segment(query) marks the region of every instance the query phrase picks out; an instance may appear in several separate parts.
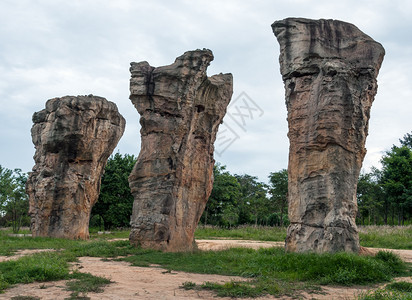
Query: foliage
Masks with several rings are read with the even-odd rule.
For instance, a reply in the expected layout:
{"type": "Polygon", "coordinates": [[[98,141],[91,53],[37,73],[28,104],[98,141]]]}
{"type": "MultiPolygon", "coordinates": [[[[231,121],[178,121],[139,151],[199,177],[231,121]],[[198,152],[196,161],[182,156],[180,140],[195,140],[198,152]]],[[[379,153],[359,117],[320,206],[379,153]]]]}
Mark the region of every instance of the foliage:
{"type": "Polygon", "coordinates": [[[240,185],[234,176],[232,176],[229,172],[225,171],[225,167],[217,163],[214,167],[213,173],[214,179],[213,188],[201,219],[202,224],[210,224],[224,226],[229,226],[233,225],[238,217],[239,212],[238,201],[241,195],[241,189],[240,185]],[[224,214],[231,214],[229,218],[224,214]]]}
{"type": "Polygon", "coordinates": [[[257,227],[258,223],[267,223],[267,216],[272,213],[272,206],[269,199],[267,197],[267,186],[263,183],[258,181],[257,177],[248,175],[247,173],[242,175],[233,175],[239,183],[241,188],[241,195],[239,201],[239,206],[241,219],[239,220],[238,224],[249,224],[253,222],[257,227]]]}
{"type": "Polygon", "coordinates": [[[376,224],[378,215],[382,208],[387,206],[385,199],[383,190],[379,183],[381,177],[381,173],[377,168],[373,168],[371,173],[366,173],[360,174],[357,187],[358,218],[360,219],[362,224],[365,224],[365,218],[367,218],[367,224],[376,224]]]}
{"type": "Polygon", "coordinates": [[[412,134],[407,134],[400,140],[401,146],[393,145],[391,149],[385,153],[381,159],[382,169],[380,170],[373,168],[370,173],[364,173],[360,175],[358,184],[357,195],[359,212],[358,215],[358,223],[367,224],[395,224],[400,225],[411,224],[412,214],[412,134]]]}
{"type": "Polygon", "coordinates": [[[280,213],[280,217],[277,224],[278,226],[282,226],[286,225],[285,214],[287,215],[288,197],[287,199],[288,189],[288,173],[286,169],[284,169],[278,172],[270,173],[269,178],[270,183],[269,194],[270,192],[272,202],[278,207],[280,213]]]}
{"type": "Polygon", "coordinates": [[[240,175],[233,175],[226,171],[226,167],[217,163],[214,167],[214,183],[212,191],[201,219],[202,225],[214,225],[226,227],[238,226],[246,224],[263,225],[278,225],[287,223],[287,207],[286,193],[287,191],[287,171],[285,170],[275,173],[271,173],[271,181],[269,186],[262,182],[259,182],[257,177],[246,174],[240,175]],[[272,190],[271,198],[267,197],[272,190]],[[279,221],[283,219],[283,222],[279,221]]]}
{"type": "Polygon", "coordinates": [[[399,140],[401,145],[404,146],[409,147],[407,148],[412,149],[412,132],[410,133],[406,133],[403,138],[399,140]]]}
{"type": "Polygon", "coordinates": [[[92,209],[92,220],[91,225],[94,226],[93,221],[96,223],[99,219],[103,220],[103,225],[105,230],[121,227],[129,227],[130,219],[132,212],[133,200],[128,181],[128,177],[132,170],[136,162],[136,158],[132,155],[126,154],[123,156],[119,153],[117,153],[110,157],[105,168],[105,172],[102,177],[100,193],[98,201],[92,209]]]}
{"type": "Polygon", "coordinates": [[[0,216],[3,224],[7,225],[8,222],[12,227],[14,233],[18,233],[22,225],[29,225],[28,211],[29,207],[28,198],[25,191],[25,187],[27,179],[27,174],[23,173],[20,169],[10,170],[0,165],[0,216]]]}
{"type": "Polygon", "coordinates": [[[386,153],[381,160],[383,166],[382,173],[382,184],[385,191],[386,195],[393,205],[393,207],[396,211],[398,218],[398,225],[403,225],[404,219],[412,216],[412,150],[406,146],[399,147],[393,146],[391,150],[386,153]]]}

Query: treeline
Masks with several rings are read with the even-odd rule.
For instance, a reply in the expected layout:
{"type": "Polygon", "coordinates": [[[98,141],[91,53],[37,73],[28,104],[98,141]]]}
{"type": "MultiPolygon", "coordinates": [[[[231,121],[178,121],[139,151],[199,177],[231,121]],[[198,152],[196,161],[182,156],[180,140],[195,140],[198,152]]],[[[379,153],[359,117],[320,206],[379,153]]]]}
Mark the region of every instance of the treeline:
{"type": "Polygon", "coordinates": [[[3,167],[0,164],[0,227],[12,226],[14,234],[18,232],[21,226],[30,226],[30,219],[28,215],[29,206],[28,197],[25,191],[25,187],[27,179],[27,174],[18,169],[11,170],[3,167]]]}
{"type": "Polygon", "coordinates": [[[213,225],[229,227],[247,224],[274,226],[283,226],[288,223],[287,214],[287,183],[288,179],[286,170],[282,170],[278,172],[270,173],[269,178],[269,184],[258,181],[257,177],[246,174],[242,175],[232,174],[226,171],[226,167],[217,163],[214,167],[214,183],[212,192],[200,221],[203,225],[213,225]]]}
{"type": "MultiPolygon", "coordinates": [[[[246,174],[241,175],[228,173],[225,166],[218,163],[214,167],[214,183],[212,192],[200,220],[201,224],[231,227],[246,224],[272,226],[284,226],[288,224],[287,211],[288,207],[287,194],[288,179],[286,170],[270,173],[268,183],[260,182],[257,177],[246,174]]],[[[357,193],[358,210],[357,223],[364,225],[374,224],[403,225],[412,224],[412,132],[400,139],[400,145],[393,145],[391,149],[384,154],[381,160],[382,169],[373,168],[369,173],[362,173],[359,178],[357,193]]],[[[130,226],[130,217],[132,213],[133,201],[128,182],[128,177],[131,172],[136,161],[136,157],[132,155],[116,153],[109,158],[102,178],[100,195],[98,201],[92,209],[90,226],[108,229],[130,226]]],[[[27,226],[31,223],[28,214],[29,203],[25,190],[27,175],[18,169],[10,170],[0,165],[0,226],[12,226],[16,233],[21,226],[27,226]]]]}
{"type": "MultiPolygon", "coordinates": [[[[217,163],[214,167],[214,183],[212,192],[201,219],[201,223],[205,224],[230,227],[245,224],[281,226],[288,224],[287,213],[287,170],[282,170],[269,175],[269,185],[258,181],[257,177],[249,175],[233,175],[226,171],[226,167],[217,163]]],[[[116,153],[109,158],[101,184],[101,189],[98,202],[93,206],[90,226],[107,229],[130,226],[130,217],[132,212],[133,200],[128,183],[128,178],[137,159],[132,155],[116,153]]]]}
{"type": "MultiPolygon", "coordinates": [[[[228,173],[225,166],[217,163],[214,168],[214,183],[212,192],[200,220],[201,224],[231,227],[245,224],[275,226],[284,226],[288,224],[287,179],[287,170],[270,173],[267,184],[259,181],[257,177],[246,174],[241,175],[228,173]]],[[[381,161],[382,169],[372,168],[370,173],[362,173],[359,178],[357,193],[358,210],[357,223],[363,225],[376,224],[401,225],[412,224],[412,134],[406,134],[400,141],[400,145],[395,145],[383,155],[381,161]]],[[[130,193],[127,179],[137,158],[127,154],[123,156],[119,152],[109,159],[102,181],[101,193],[99,199],[92,212],[93,216],[92,226],[103,226],[107,229],[115,227],[128,227],[132,208],[133,198],[130,193]]]]}
{"type": "Polygon", "coordinates": [[[371,172],[361,174],[359,178],[357,192],[358,209],[357,222],[363,225],[373,224],[404,225],[412,223],[412,132],[405,135],[400,141],[400,146],[393,145],[391,149],[385,153],[381,159],[382,168],[380,170],[376,168],[372,168],[371,172]]]}

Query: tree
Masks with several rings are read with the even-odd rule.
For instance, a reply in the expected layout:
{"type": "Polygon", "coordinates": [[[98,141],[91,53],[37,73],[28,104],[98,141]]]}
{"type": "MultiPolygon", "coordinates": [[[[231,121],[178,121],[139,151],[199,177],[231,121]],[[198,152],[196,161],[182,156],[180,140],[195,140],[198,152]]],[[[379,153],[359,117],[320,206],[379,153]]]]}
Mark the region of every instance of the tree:
{"type": "Polygon", "coordinates": [[[396,210],[398,225],[403,224],[406,217],[412,215],[412,150],[407,146],[400,146],[402,147],[393,146],[391,150],[384,155],[381,160],[382,166],[382,183],[386,196],[391,202],[395,213],[396,210]]]}
{"type": "Polygon", "coordinates": [[[267,193],[267,187],[265,183],[259,182],[257,177],[246,174],[242,175],[235,175],[236,178],[240,185],[241,196],[238,202],[240,212],[240,216],[243,219],[239,220],[240,225],[241,224],[249,223],[253,218],[255,226],[257,226],[259,221],[263,223],[267,224],[268,220],[268,217],[272,211],[272,207],[271,206],[268,198],[266,197],[267,193]]]}
{"type": "Polygon", "coordinates": [[[209,224],[223,226],[231,226],[235,224],[239,217],[239,212],[238,201],[241,197],[241,192],[239,183],[236,178],[227,171],[225,171],[226,167],[216,163],[213,170],[214,178],[213,188],[200,221],[205,225],[209,224]]]}
{"type": "Polygon", "coordinates": [[[18,232],[23,224],[28,225],[29,223],[28,211],[29,207],[28,198],[25,189],[27,178],[27,174],[22,172],[20,169],[10,170],[1,166],[0,167],[0,214],[12,227],[14,233],[18,232]]]}
{"type": "MultiPolygon", "coordinates": [[[[365,217],[369,218],[368,219],[368,224],[370,225],[372,221],[375,225],[377,224],[379,215],[383,208],[387,208],[387,204],[384,200],[382,188],[379,182],[381,176],[380,171],[376,169],[372,169],[372,173],[366,173],[360,174],[357,187],[358,216],[361,218],[362,224],[365,224],[365,217]]],[[[384,213],[384,221],[387,222],[387,214],[384,213]]]]}
{"type": "Polygon", "coordinates": [[[129,227],[133,204],[134,199],[131,193],[128,181],[128,177],[132,170],[136,162],[136,158],[132,155],[126,154],[123,157],[119,152],[110,157],[105,168],[105,171],[102,177],[100,193],[97,203],[93,206],[91,215],[94,220],[97,216],[103,220],[103,224],[105,229],[120,227],[129,227]]]}
{"type": "Polygon", "coordinates": [[[282,169],[281,171],[270,173],[269,178],[269,194],[271,195],[271,199],[274,204],[279,210],[280,217],[279,219],[278,226],[284,226],[284,214],[288,215],[287,214],[288,198],[287,200],[288,186],[288,173],[286,169],[282,169]]]}
{"type": "Polygon", "coordinates": [[[401,144],[401,146],[405,146],[412,150],[412,132],[410,133],[406,133],[403,138],[399,140],[401,144]]]}
{"type": "Polygon", "coordinates": [[[0,216],[3,216],[5,213],[5,206],[13,190],[12,186],[13,178],[13,171],[3,167],[0,164],[0,216]]]}

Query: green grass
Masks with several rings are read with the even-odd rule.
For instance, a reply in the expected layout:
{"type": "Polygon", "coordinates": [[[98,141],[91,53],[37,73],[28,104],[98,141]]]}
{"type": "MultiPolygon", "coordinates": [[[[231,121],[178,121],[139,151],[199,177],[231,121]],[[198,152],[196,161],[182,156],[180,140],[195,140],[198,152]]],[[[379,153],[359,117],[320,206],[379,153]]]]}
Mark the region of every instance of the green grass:
{"type": "Polygon", "coordinates": [[[103,240],[119,238],[124,238],[129,239],[130,229],[120,230],[110,230],[109,232],[111,233],[107,233],[108,231],[100,231],[99,229],[95,228],[90,228],[89,233],[90,231],[90,239],[103,239],[103,240]],[[99,234],[99,232],[104,232],[101,234],[99,234]]]}
{"type": "Polygon", "coordinates": [[[412,249],[412,226],[411,225],[407,226],[359,226],[360,244],[365,247],[387,248],[392,249],[412,249]]]}
{"type": "Polygon", "coordinates": [[[249,282],[235,282],[222,284],[210,283],[202,287],[216,290],[219,294],[233,297],[262,295],[267,294],[278,295],[294,289],[304,289],[310,287],[314,284],[336,284],[343,285],[368,284],[389,281],[395,276],[411,274],[410,270],[396,255],[386,252],[381,252],[375,257],[364,257],[348,253],[326,254],[308,254],[286,253],[280,248],[273,248],[256,250],[241,248],[235,248],[222,251],[212,251],[188,253],[166,253],[146,250],[133,256],[122,258],[120,260],[131,262],[134,266],[148,266],[152,264],[157,264],[169,270],[181,271],[197,273],[214,274],[246,277],[253,279],[249,282]]]}
{"type": "MultiPolygon", "coordinates": [[[[74,278],[69,269],[69,262],[77,261],[77,257],[84,256],[91,256],[107,258],[122,255],[135,254],[140,250],[130,246],[128,241],[121,241],[111,242],[99,241],[71,241],[67,244],[67,248],[60,251],[50,252],[43,252],[22,257],[16,260],[5,261],[0,263],[0,292],[12,285],[20,283],[41,282],[56,280],[69,279],[74,278]]],[[[46,248],[61,248],[61,244],[59,239],[55,239],[56,243],[55,247],[51,246],[46,248]]],[[[83,277],[79,279],[88,282],[83,277]]],[[[52,241],[53,239],[49,239],[48,243],[52,241]]]]}
{"type": "Polygon", "coordinates": [[[69,274],[69,267],[68,262],[76,260],[75,256],[66,253],[48,252],[43,252],[23,257],[17,260],[6,261],[0,263],[0,292],[14,284],[21,283],[41,282],[64,279],[68,278],[69,274]]]}
{"type": "Polygon", "coordinates": [[[0,255],[11,255],[18,250],[25,249],[64,249],[76,244],[80,241],[75,241],[64,239],[41,237],[31,238],[33,237],[10,237],[2,231],[0,231],[0,255]]]}
{"type": "Polygon", "coordinates": [[[195,233],[195,238],[200,239],[228,238],[237,239],[251,240],[270,241],[284,241],[286,237],[286,227],[264,227],[242,226],[235,228],[230,229],[217,227],[207,226],[199,226],[195,233]]]}
{"type": "Polygon", "coordinates": [[[137,266],[147,266],[151,264],[158,264],[167,269],[198,273],[242,276],[248,278],[267,277],[290,281],[309,281],[321,284],[338,284],[343,285],[376,283],[390,280],[393,276],[409,274],[406,266],[398,256],[388,252],[381,252],[375,257],[366,257],[348,253],[326,254],[305,253],[307,254],[286,253],[280,248],[270,248],[257,250],[241,248],[233,248],[228,250],[218,251],[202,251],[191,253],[165,253],[147,250],[132,256],[121,258],[121,260],[127,261],[137,266]]]}
{"type": "MultiPolygon", "coordinates": [[[[215,291],[218,296],[241,297],[254,297],[267,294],[276,295],[292,294],[296,296],[301,291],[317,292],[317,285],[336,284],[340,285],[369,284],[390,281],[393,277],[411,275],[411,265],[407,266],[396,256],[391,253],[381,252],[375,257],[364,257],[348,253],[322,254],[307,253],[307,254],[287,253],[281,248],[275,248],[255,250],[242,248],[219,251],[198,251],[191,253],[164,253],[152,250],[145,250],[131,247],[128,240],[108,242],[107,239],[128,237],[129,231],[125,230],[103,235],[91,234],[92,241],[75,241],[51,238],[9,237],[5,231],[0,231],[0,255],[9,255],[20,249],[54,249],[59,251],[53,252],[43,252],[15,260],[0,263],[0,292],[14,284],[65,279],[73,279],[68,285],[73,285],[71,299],[87,299],[88,287],[99,289],[108,283],[107,279],[97,278],[89,274],[83,275],[71,275],[69,269],[69,262],[75,261],[77,257],[86,256],[101,257],[105,259],[131,255],[120,259],[138,266],[160,265],[168,270],[184,271],[188,272],[237,276],[248,278],[247,282],[241,281],[233,281],[223,284],[208,282],[198,285],[188,282],[181,286],[187,289],[207,289],[215,291]],[[72,276],[86,276],[81,278],[76,278],[72,276]]],[[[200,227],[196,232],[196,239],[226,238],[272,241],[285,241],[286,228],[254,227],[249,226],[232,229],[225,229],[210,227],[200,227]]],[[[412,227],[377,227],[369,226],[365,228],[361,227],[361,244],[365,246],[410,249],[412,238],[412,227]]],[[[385,288],[362,295],[366,299],[405,299],[412,292],[405,290],[410,287],[404,282],[404,290],[394,284],[390,284],[385,288]]]]}
{"type": "Polygon", "coordinates": [[[296,282],[294,283],[282,281],[278,281],[267,279],[261,280],[237,281],[230,281],[223,284],[219,284],[214,282],[205,282],[202,284],[198,285],[192,282],[186,282],[182,284],[181,288],[188,290],[211,290],[215,292],[218,297],[231,297],[235,298],[250,297],[257,297],[268,294],[275,295],[289,295],[298,296],[301,291],[306,291],[310,293],[318,293],[322,290],[318,287],[307,283],[296,282]]]}
{"type": "Polygon", "coordinates": [[[95,240],[97,241],[78,242],[66,248],[66,252],[67,251],[77,257],[85,256],[98,257],[102,257],[106,258],[111,257],[123,256],[136,253],[138,250],[134,247],[130,245],[129,241],[118,241],[110,242],[102,240],[95,240]]]}
{"type": "Polygon", "coordinates": [[[406,282],[395,282],[387,285],[386,287],[364,293],[363,293],[357,298],[360,300],[408,300],[412,299],[412,283],[406,282]]]}
{"type": "Polygon", "coordinates": [[[75,279],[66,283],[67,287],[67,290],[72,291],[70,299],[78,299],[81,297],[85,299],[88,292],[100,293],[104,292],[103,287],[112,282],[109,279],[102,277],[95,276],[89,273],[74,272],[70,277],[75,279]]]}
{"type": "MultiPolygon", "coordinates": [[[[407,226],[359,226],[360,246],[369,247],[395,249],[412,249],[412,225],[407,226]]],[[[264,227],[242,226],[230,229],[210,226],[199,226],[194,234],[197,239],[208,239],[225,238],[251,240],[272,241],[284,241],[286,237],[286,227],[264,227]]]]}

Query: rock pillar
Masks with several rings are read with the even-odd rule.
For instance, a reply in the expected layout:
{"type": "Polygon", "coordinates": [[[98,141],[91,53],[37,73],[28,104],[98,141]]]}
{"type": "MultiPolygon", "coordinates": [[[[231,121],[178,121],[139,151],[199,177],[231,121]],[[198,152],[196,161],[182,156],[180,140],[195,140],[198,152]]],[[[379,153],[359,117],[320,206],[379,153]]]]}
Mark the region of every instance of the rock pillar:
{"type": "Polygon", "coordinates": [[[219,125],[222,121],[232,94],[232,74],[221,74],[207,77],[206,70],[213,57],[212,51],[204,50],[189,51],[177,58],[173,64],[156,68],[151,66],[147,62],[131,63],[130,98],[140,115],[141,131],[141,150],[134,168],[129,178],[129,183],[134,199],[130,238],[131,244],[168,251],[191,251],[194,246],[194,232],[213,187],[214,143],[219,125]]]}
{"type": "Polygon", "coordinates": [[[29,196],[31,223],[32,236],[44,236],[74,239],[87,239],[89,235],[89,220],[92,207],[97,201],[100,189],[101,178],[108,158],[116,146],[125,129],[125,120],[119,113],[115,104],[101,97],[90,95],[88,96],[67,96],[60,98],[55,98],[47,101],[46,108],[33,114],[32,139],[36,149],[34,157],[35,165],[27,180],[26,190],[29,196]]]}
{"type": "Polygon", "coordinates": [[[355,221],[357,211],[356,192],[358,177],[366,151],[365,145],[372,102],[377,91],[377,77],[384,55],[383,47],[352,24],[334,20],[314,20],[298,18],[289,18],[273,23],[272,28],[280,46],[280,68],[285,87],[288,116],[290,148],[288,172],[288,188],[290,225],[287,232],[286,250],[294,252],[335,252],[340,251],[357,252],[359,248],[358,232],[355,221]]]}

